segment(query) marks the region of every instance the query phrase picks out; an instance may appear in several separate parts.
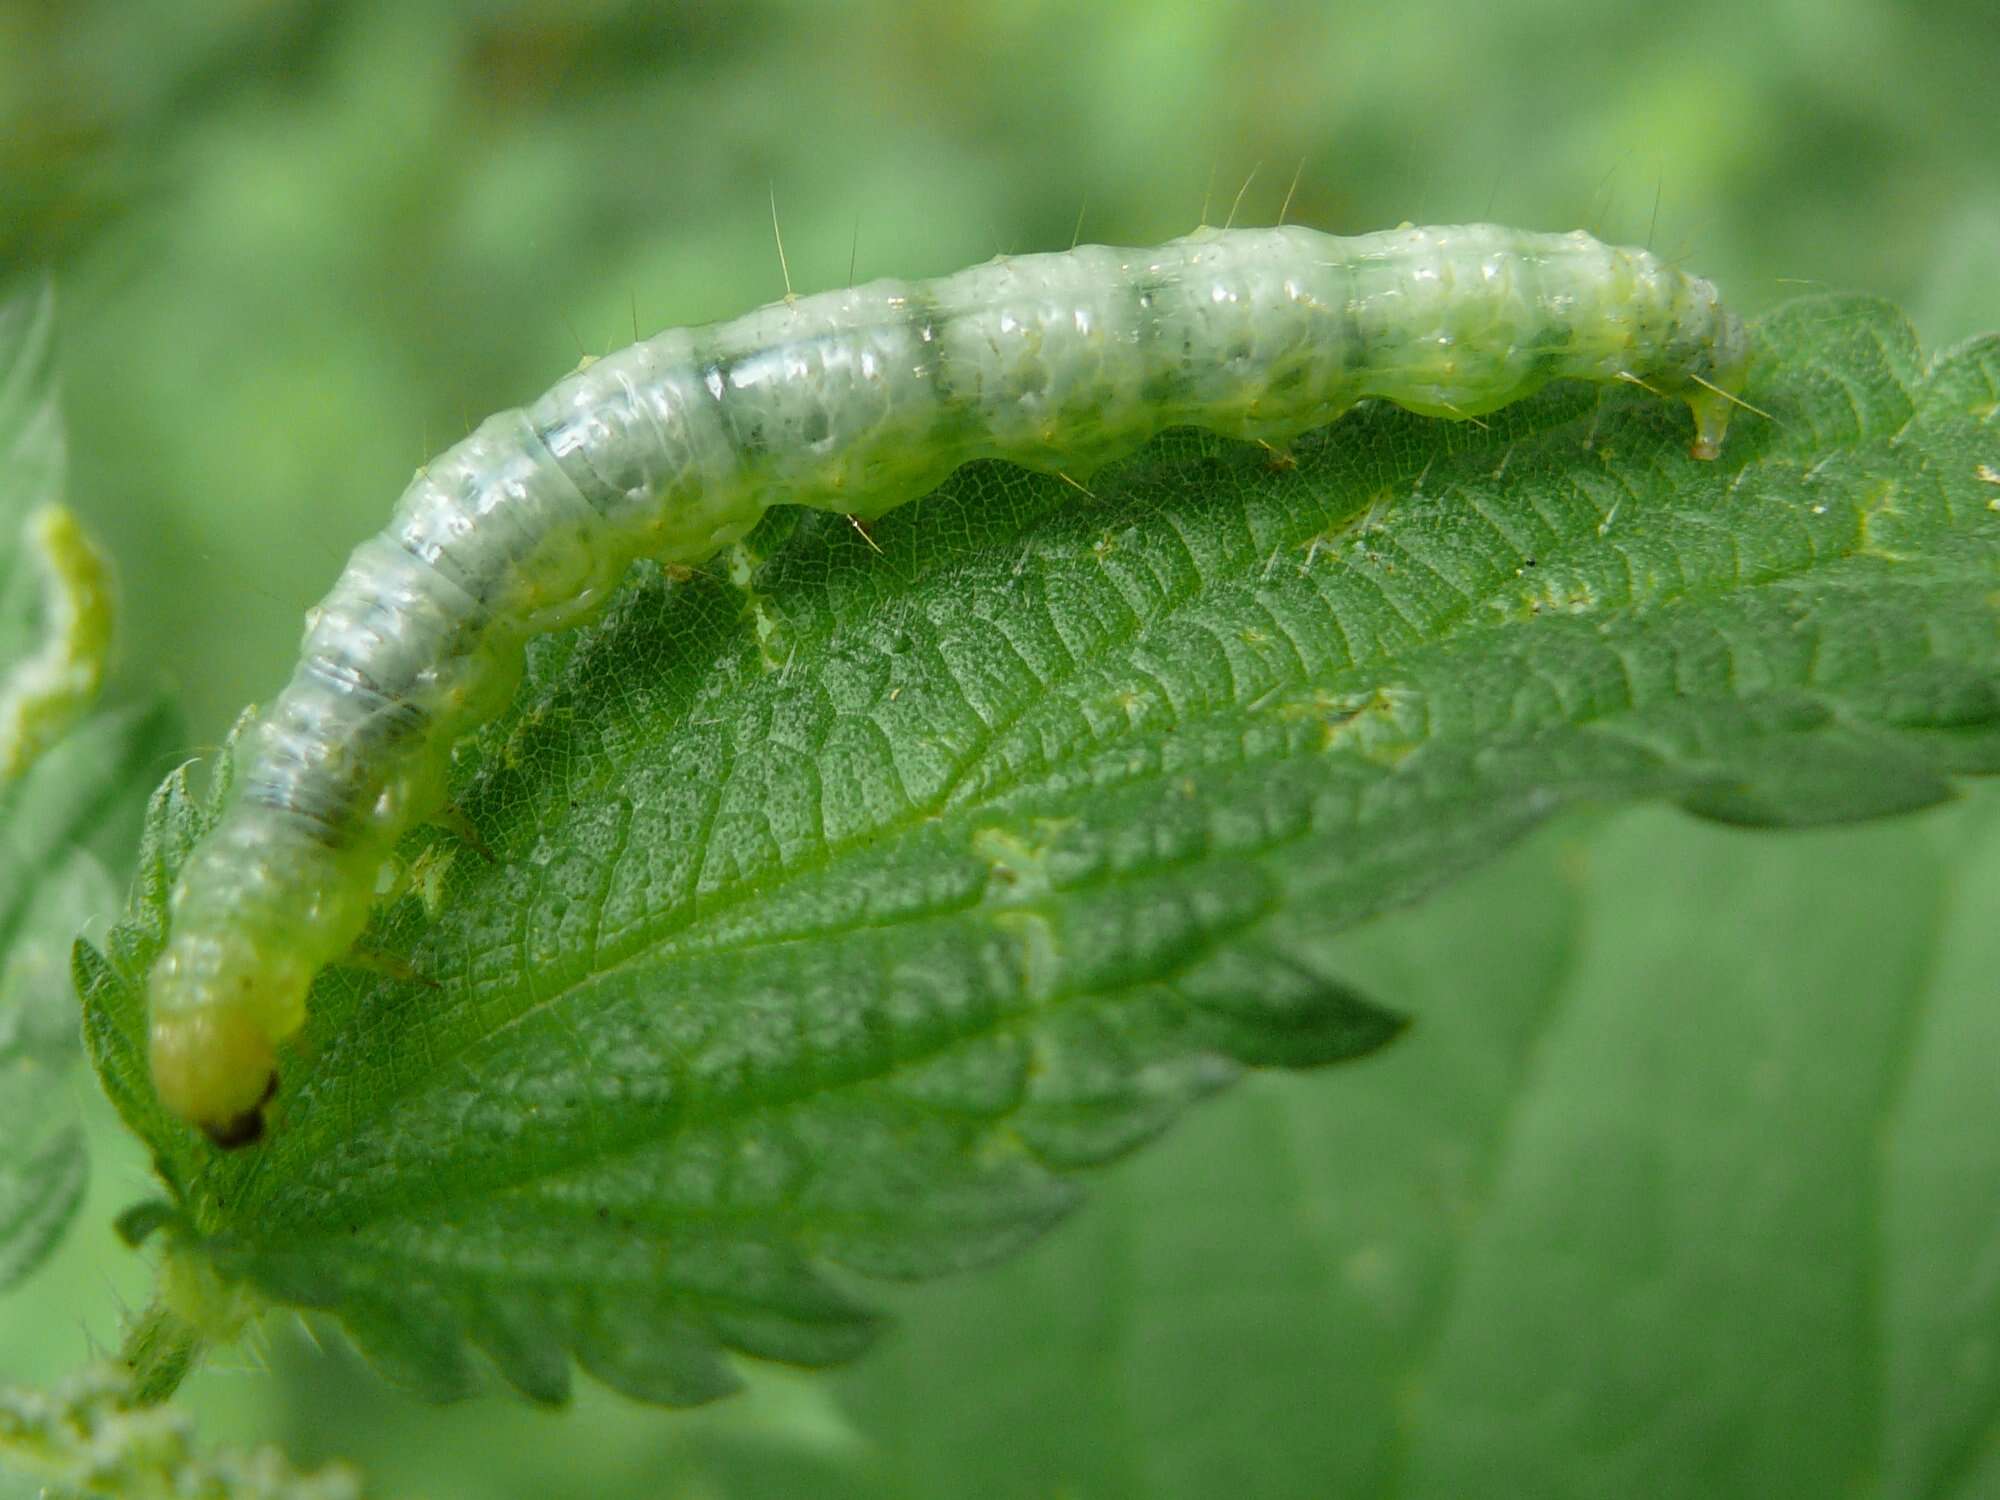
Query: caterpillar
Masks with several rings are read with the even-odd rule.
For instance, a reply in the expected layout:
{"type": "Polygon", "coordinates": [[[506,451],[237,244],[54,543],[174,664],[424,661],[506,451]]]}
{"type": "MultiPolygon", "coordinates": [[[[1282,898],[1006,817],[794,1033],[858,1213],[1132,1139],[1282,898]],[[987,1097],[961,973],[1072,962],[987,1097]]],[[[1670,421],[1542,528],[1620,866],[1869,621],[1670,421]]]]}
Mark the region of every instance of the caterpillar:
{"type": "Polygon", "coordinates": [[[383,531],[358,547],[328,596],[311,613],[293,679],[239,744],[233,787],[215,825],[188,857],[171,896],[168,938],[149,975],[150,1051],[155,1088],[167,1107],[225,1148],[257,1139],[277,1080],[276,1049],[303,1023],[312,978],[361,935],[382,865],[401,833],[441,809],[450,747],[504,706],[521,680],[528,638],[587,620],[636,558],[693,565],[747,533],[772,503],[805,504],[868,520],[928,492],[965,461],[988,457],[1079,478],[1173,424],[1282,444],[1374,396],[1433,417],[1475,418],[1561,378],[1630,382],[1692,409],[1694,458],[1716,457],[1748,366],[1746,331],[1709,284],[1637,249],[1489,225],[1405,227],[1346,239],[1301,227],[1200,231],[1149,250],[1096,246],[991,261],[932,281],[887,281],[779,302],[716,326],[670,330],[579,368],[527,407],[498,413],[415,475],[383,531]]]}

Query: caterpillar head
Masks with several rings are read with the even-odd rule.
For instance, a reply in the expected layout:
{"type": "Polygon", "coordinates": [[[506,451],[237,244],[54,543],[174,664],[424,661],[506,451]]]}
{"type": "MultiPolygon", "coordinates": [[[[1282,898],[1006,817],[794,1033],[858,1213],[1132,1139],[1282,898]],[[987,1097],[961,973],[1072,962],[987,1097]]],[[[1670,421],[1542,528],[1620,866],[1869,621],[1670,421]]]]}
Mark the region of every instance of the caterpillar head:
{"type": "Polygon", "coordinates": [[[296,1027],[310,975],[285,962],[256,965],[203,962],[219,956],[205,945],[169,945],[154,967],[151,982],[150,1057],[154,1085],[163,1104],[177,1116],[202,1130],[216,1146],[227,1149],[253,1144],[264,1134],[263,1109],[277,1089],[276,1042],[296,1027]]]}
{"type": "Polygon", "coordinates": [[[263,1107],[275,1092],[278,1081],[274,1051],[269,1038],[240,1012],[217,1011],[163,1019],[154,1023],[151,1033],[151,1062],[155,1087],[162,1101],[172,1112],[200,1128],[216,1146],[227,1149],[253,1144],[264,1134],[263,1107]]]}

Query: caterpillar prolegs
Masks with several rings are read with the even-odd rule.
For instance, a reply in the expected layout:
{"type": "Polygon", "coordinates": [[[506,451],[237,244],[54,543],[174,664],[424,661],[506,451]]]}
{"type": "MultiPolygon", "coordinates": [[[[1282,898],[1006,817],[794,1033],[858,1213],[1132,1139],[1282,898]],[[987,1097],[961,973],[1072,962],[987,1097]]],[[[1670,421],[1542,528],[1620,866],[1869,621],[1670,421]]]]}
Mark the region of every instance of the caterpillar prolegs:
{"type": "Polygon", "coordinates": [[[1179,423],[1279,444],[1374,396],[1431,416],[1474,418],[1561,378],[1630,382],[1692,408],[1695,458],[1715,458],[1746,371],[1746,333],[1711,285],[1640,250],[1608,246],[1579,231],[1558,236],[1473,224],[1335,237],[1306,228],[1204,231],[1146,250],[1083,245],[1065,253],[1003,258],[932,281],[888,281],[776,303],[719,326],[670,330],[587,365],[525,408],[498,413],[416,475],[383,532],[361,545],[310,620],[294,678],[241,744],[231,794],[216,826],[188,858],[172,897],[170,934],[150,979],[152,1070],[162,1101],[225,1147],[256,1139],[276,1077],[276,1048],[300,1026],[314,973],[347,950],[364,927],[381,866],[399,835],[440,808],[451,745],[501,709],[520,681],[528,638],[585,620],[636,558],[693,565],[749,531],[772,503],[808,504],[869,519],[928,492],[965,461],[988,457],[1079,477],[1179,423]]]}

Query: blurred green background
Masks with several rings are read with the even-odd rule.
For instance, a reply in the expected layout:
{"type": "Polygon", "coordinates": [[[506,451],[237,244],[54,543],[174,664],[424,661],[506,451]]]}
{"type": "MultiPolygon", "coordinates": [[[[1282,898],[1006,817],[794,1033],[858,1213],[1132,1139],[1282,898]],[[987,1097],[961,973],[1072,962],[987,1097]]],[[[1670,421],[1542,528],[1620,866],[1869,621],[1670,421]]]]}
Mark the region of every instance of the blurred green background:
{"type": "MultiPolygon", "coordinates": [[[[0,0],[0,274],[51,265],[58,276],[75,504],[108,542],[123,572],[126,684],[172,683],[202,747],[289,672],[302,616],[421,461],[491,410],[528,399],[578,360],[664,326],[727,316],[783,292],[768,205],[775,194],[796,289],[945,271],[1004,250],[1063,249],[1073,238],[1150,243],[1211,221],[1271,222],[1297,173],[1290,218],[1337,231],[1477,217],[1653,244],[1713,278],[1752,315],[1814,284],[1866,289],[1900,302],[1933,345],[2000,326],[2000,10],[1988,0],[1687,0],[1671,6],[1574,0],[1338,6],[1267,0],[957,0],[950,4],[591,0],[0,0]]],[[[851,1376],[763,1376],[751,1398],[690,1420],[589,1394],[580,1412],[553,1418],[498,1399],[438,1416],[383,1392],[343,1354],[277,1331],[267,1361],[205,1374],[189,1391],[211,1430],[363,1458],[395,1494],[785,1494],[1314,1494],[1343,1474],[1358,1492],[1426,1491],[1397,1427],[1423,1400],[1410,1355],[1442,1337],[1435,1306],[1399,1334],[1342,1322],[1316,1295],[1311,1246],[1331,1222],[1408,1213],[1449,1227],[1451,1203],[1329,1196],[1303,1168],[1263,1198],[1230,1168],[1232,1142],[1276,1118],[1324,1145],[1416,1105],[1428,1044],[1482,1015],[1472,973],[1414,975],[1382,955],[1510,923],[1565,934],[1636,839],[1654,876],[1698,893],[1718,862],[1748,863],[1743,889],[1787,891],[1823,869],[1950,865],[1964,847],[1994,851],[1992,798],[1896,828],[1759,844],[1652,812],[1556,831],[1450,904],[1331,951],[1426,1021],[1380,1072],[1257,1082],[1106,1183],[1098,1204],[1025,1263],[916,1296],[892,1349],[851,1376]],[[1235,1289],[1193,1325],[1134,1294],[1157,1223],[1192,1239],[1158,1271],[1182,1302],[1235,1289]],[[1169,1475],[1161,1433],[1202,1459],[1169,1475]],[[1203,1374],[1238,1391],[1236,1403],[1203,1400],[1203,1374]]],[[[109,1239],[108,1214],[147,1191],[143,1165],[106,1129],[91,1207],[69,1255],[0,1309],[0,1376],[46,1377],[114,1338],[118,1301],[144,1297],[144,1268],[109,1239]]],[[[1412,1306],[1450,1296],[1419,1276],[1412,1306]]]]}
{"type": "Polygon", "coordinates": [[[1424,0],[1384,7],[1270,3],[820,3],[302,3],[298,0],[16,0],[0,9],[0,260],[53,263],[61,279],[78,504],[124,562],[133,673],[177,679],[204,738],[285,678],[302,615],[422,461],[491,410],[528,399],[578,360],[664,326],[731,315],[783,292],[768,203],[776,193],[794,282],[803,292],[876,275],[934,275],[1006,250],[1062,249],[1074,236],[1148,244],[1224,216],[1248,176],[1238,219],[1271,222],[1297,171],[1293,218],[1336,231],[1472,218],[1597,232],[1683,255],[1752,313],[1816,282],[1892,297],[1938,342],[2000,325],[1999,11],[1988,0],[1469,4],[1424,0]]]}

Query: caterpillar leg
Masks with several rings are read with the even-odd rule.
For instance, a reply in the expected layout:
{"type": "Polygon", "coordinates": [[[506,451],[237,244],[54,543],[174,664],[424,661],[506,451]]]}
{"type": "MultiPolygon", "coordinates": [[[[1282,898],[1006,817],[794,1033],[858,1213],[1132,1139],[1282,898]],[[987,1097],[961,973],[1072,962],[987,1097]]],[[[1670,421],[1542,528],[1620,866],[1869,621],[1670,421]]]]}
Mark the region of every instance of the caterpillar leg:
{"type": "Polygon", "coordinates": [[[1288,448],[1283,448],[1261,438],[1255,440],[1259,446],[1265,450],[1267,467],[1272,473],[1283,473],[1293,471],[1297,466],[1297,458],[1288,448]]]}
{"type": "Polygon", "coordinates": [[[1681,370],[1676,393],[1688,403],[1694,418],[1695,436],[1689,452],[1695,459],[1707,461],[1717,458],[1734,410],[1740,408],[1772,421],[1769,414],[1743,400],[1740,394],[1746,385],[1752,358],[1750,345],[1742,324],[1732,313],[1718,313],[1715,329],[1701,357],[1681,370]]]}
{"type": "Polygon", "coordinates": [[[432,815],[431,822],[453,834],[489,864],[498,864],[497,858],[483,840],[466,814],[455,804],[448,804],[432,815]]]}
{"type": "Polygon", "coordinates": [[[1710,462],[1718,457],[1732,414],[1732,399],[1721,393],[1698,389],[1685,398],[1694,416],[1695,436],[1689,450],[1691,457],[1710,462]]]}
{"type": "Polygon", "coordinates": [[[435,989],[444,988],[439,981],[416,968],[407,959],[357,942],[337,962],[344,966],[359,969],[399,981],[420,984],[435,989]]]}

